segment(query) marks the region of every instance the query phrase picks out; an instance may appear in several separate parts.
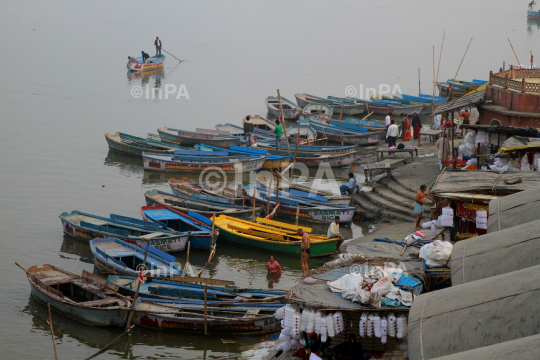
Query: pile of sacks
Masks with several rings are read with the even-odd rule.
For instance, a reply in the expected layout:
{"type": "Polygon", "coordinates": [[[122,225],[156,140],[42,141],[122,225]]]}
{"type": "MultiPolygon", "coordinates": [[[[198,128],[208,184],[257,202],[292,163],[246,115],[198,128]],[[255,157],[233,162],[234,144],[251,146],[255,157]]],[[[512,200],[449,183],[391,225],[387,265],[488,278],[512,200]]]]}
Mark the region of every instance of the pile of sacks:
{"type": "Polygon", "coordinates": [[[397,317],[392,313],[387,316],[382,316],[372,313],[370,314],[366,313],[362,313],[359,324],[359,333],[361,337],[375,337],[380,338],[382,343],[386,343],[388,337],[394,337],[400,339],[406,339],[408,328],[406,315],[400,315],[397,317]]]}
{"type": "Polygon", "coordinates": [[[488,217],[487,211],[483,210],[479,210],[477,211],[476,212],[476,228],[479,229],[487,229],[487,225],[488,217]]]}
{"type": "Polygon", "coordinates": [[[442,221],[443,217],[442,215],[438,217],[438,219],[423,223],[422,226],[422,228],[426,229],[430,228],[433,234],[436,234],[438,230],[438,228],[440,228],[445,227],[442,225],[442,221]]]}
{"type": "Polygon", "coordinates": [[[470,157],[471,156],[476,153],[476,135],[474,132],[470,132],[465,135],[464,142],[464,144],[460,145],[458,148],[458,152],[464,153],[465,154],[470,157]]]}
{"type": "Polygon", "coordinates": [[[388,268],[384,268],[377,266],[367,273],[363,275],[355,273],[347,274],[336,280],[327,283],[331,291],[341,293],[342,298],[379,308],[382,306],[383,298],[387,298],[384,302],[391,302],[391,300],[396,300],[404,306],[411,306],[414,299],[414,295],[393,285],[401,278],[402,269],[388,268]]]}
{"type": "Polygon", "coordinates": [[[419,255],[420,258],[424,259],[428,268],[437,268],[446,266],[451,255],[453,247],[452,243],[445,241],[436,240],[433,242],[425,245],[420,248],[419,255]]]}
{"type": "Polygon", "coordinates": [[[301,340],[303,337],[303,333],[309,334],[314,332],[319,335],[322,342],[325,342],[329,337],[331,338],[344,331],[344,322],[343,315],[340,311],[333,313],[329,312],[325,313],[307,308],[302,311],[295,309],[292,305],[289,304],[277,310],[274,316],[278,319],[282,319],[282,330],[279,339],[283,342],[279,345],[284,352],[296,347],[302,347],[301,340]]]}
{"type": "Polygon", "coordinates": [[[510,166],[508,159],[509,158],[500,157],[496,157],[493,165],[489,165],[489,169],[499,172],[505,172],[509,170],[510,166]]]}

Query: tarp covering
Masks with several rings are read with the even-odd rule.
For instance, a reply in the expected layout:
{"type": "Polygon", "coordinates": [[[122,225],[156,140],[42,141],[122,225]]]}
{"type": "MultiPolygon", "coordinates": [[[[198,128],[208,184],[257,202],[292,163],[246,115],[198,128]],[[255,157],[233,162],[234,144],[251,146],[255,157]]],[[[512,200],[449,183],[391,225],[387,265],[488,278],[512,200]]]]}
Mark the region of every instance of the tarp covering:
{"type": "Polygon", "coordinates": [[[408,331],[408,340],[409,356],[410,360],[431,359],[529,336],[540,334],[540,265],[524,269],[420,295],[413,303],[409,314],[408,331]]]}
{"type": "Polygon", "coordinates": [[[453,286],[510,272],[540,265],[540,221],[538,220],[529,223],[457,242],[454,246],[450,262],[453,286]]]}
{"type": "Polygon", "coordinates": [[[496,191],[506,191],[517,192],[540,186],[540,173],[533,171],[510,171],[503,173],[499,179],[500,172],[476,170],[460,171],[450,171],[446,170],[441,176],[431,191],[435,193],[458,192],[478,191],[479,192],[491,192],[494,186],[496,191]]]}
{"type": "Polygon", "coordinates": [[[515,340],[504,342],[497,344],[442,357],[437,358],[434,360],[461,360],[465,359],[484,360],[513,360],[536,359],[540,359],[540,335],[535,335],[515,340]]]}
{"type": "Polygon", "coordinates": [[[508,151],[518,150],[523,149],[536,148],[540,147],[540,138],[539,138],[513,136],[504,141],[498,152],[501,154],[508,151]]]}
{"type": "MultiPolygon", "coordinates": [[[[361,254],[368,258],[375,257],[398,258],[407,259],[411,259],[410,254],[418,255],[419,251],[419,248],[413,247],[407,247],[404,254],[400,258],[400,255],[403,250],[403,246],[396,244],[391,243],[375,242],[371,242],[367,243],[363,243],[350,245],[347,246],[347,252],[351,254],[361,254]]],[[[418,259],[417,255],[415,258],[418,259]]]]}
{"type": "Polygon", "coordinates": [[[313,284],[308,284],[303,280],[298,281],[295,286],[291,289],[289,300],[295,302],[299,302],[309,306],[328,309],[338,310],[366,310],[401,311],[409,311],[409,307],[404,306],[383,308],[377,309],[349,300],[342,298],[341,293],[331,292],[330,288],[327,284],[327,281],[333,281],[338,279],[352,271],[362,274],[370,271],[372,267],[366,264],[358,264],[353,267],[348,267],[334,268],[324,273],[313,276],[319,281],[313,284]]]}
{"type": "Polygon", "coordinates": [[[500,198],[497,200],[492,200],[489,205],[489,211],[487,231],[489,233],[523,224],[540,219],[540,187],[536,187],[528,190],[500,198]]]}

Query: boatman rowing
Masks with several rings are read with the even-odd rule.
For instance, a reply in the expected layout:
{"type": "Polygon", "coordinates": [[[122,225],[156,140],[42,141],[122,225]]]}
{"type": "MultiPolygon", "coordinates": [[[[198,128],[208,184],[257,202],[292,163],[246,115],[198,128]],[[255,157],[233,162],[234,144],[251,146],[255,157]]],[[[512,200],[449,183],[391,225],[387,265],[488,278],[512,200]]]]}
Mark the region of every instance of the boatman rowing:
{"type": "Polygon", "coordinates": [[[162,42],[161,41],[157,36],[154,44],[156,48],[156,57],[161,57],[162,42]]]}
{"type": "Polygon", "coordinates": [[[297,253],[301,253],[301,257],[300,262],[302,269],[303,273],[306,273],[308,270],[308,266],[307,262],[311,253],[310,244],[310,237],[308,233],[301,229],[297,229],[297,234],[302,237],[301,241],[301,245],[299,249],[297,249],[297,253]]]}
{"type": "Polygon", "coordinates": [[[532,1],[528,4],[529,11],[532,12],[533,10],[534,5],[536,4],[534,0],[532,1]]]}

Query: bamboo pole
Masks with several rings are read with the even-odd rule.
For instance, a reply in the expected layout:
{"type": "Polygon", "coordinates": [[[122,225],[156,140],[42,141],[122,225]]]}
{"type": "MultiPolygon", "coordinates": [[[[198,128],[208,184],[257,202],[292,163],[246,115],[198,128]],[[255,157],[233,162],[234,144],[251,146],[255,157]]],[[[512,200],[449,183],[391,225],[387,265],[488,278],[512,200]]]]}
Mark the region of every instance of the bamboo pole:
{"type": "Polygon", "coordinates": [[[286,131],[285,120],[282,105],[280,91],[281,90],[277,89],[279,104],[281,116],[281,120],[286,142],[287,146],[287,149],[289,154],[291,153],[290,149],[287,135],[286,131]]]}
{"type": "MultiPolygon", "coordinates": [[[[134,297],[133,300],[130,313],[127,324],[126,329],[128,332],[132,329],[130,328],[132,317],[133,317],[135,304],[139,294],[140,287],[142,282],[139,279],[138,282],[136,292],[134,297]]],[[[146,270],[146,264],[149,247],[148,241],[147,240],[143,238],[145,242],[146,246],[144,259],[143,264],[146,270]]]]}
{"type": "Polygon", "coordinates": [[[48,307],[49,321],[51,333],[54,348],[55,358],[57,360],[58,360],[57,349],[54,333],[52,321],[51,311],[50,306],[50,301],[48,301],[48,307]]]}
{"type": "Polygon", "coordinates": [[[215,253],[216,245],[215,246],[216,241],[215,236],[215,213],[214,211],[212,218],[212,227],[211,229],[212,233],[211,237],[210,254],[208,259],[205,265],[200,269],[198,273],[193,276],[194,277],[199,277],[202,273],[204,269],[208,266],[213,257],[215,253]]]}
{"type": "Polygon", "coordinates": [[[419,95],[421,92],[421,88],[420,73],[420,68],[418,68],[418,72],[419,86],[419,95]]]}
{"type": "Polygon", "coordinates": [[[343,130],[341,129],[340,128],[341,138],[341,146],[344,146],[343,134],[343,130]]]}
{"type": "Polygon", "coordinates": [[[272,174],[269,185],[268,190],[267,205],[267,209],[266,210],[268,216],[270,213],[271,199],[271,195],[273,180],[273,174],[272,174]]]}
{"type": "Polygon", "coordinates": [[[205,335],[208,335],[207,328],[207,295],[208,287],[206,284],[205,288],[204,297],[204,331],[205,335]]]}
{"type": "MultiPolygon", "coordinates": [[[[291,174],[293,169],[296,162],[298,149],[300,137],[300,120],[297,121],[298,137],[295,146],[294,158],[293,159],[293,164],[291,168],[291,174]]],[[[306,128],[306,132],[308,135],[308,146],[309,144],[309,133],[308,128],[306,128]]]]}
{"type": "Polygon", "coordinates": [[[342,120],[343,111],[344,107],[344,105],[342,102],[341,107],[340,120],[342,120]]]}
{"type": "Polygon", "coordinates": [[[131,331],[131,329],[136,325],[133,325],[123,333],[117,337],[114,341],[110,343],[89,357],[84,360],[89,360],[99,355],[115,344],[118,340],[131,331]]]}
{"type": "Polygon", "coordinates": [[[468,49],[473,39],[472,37],[467,47],[464,55],[461,61],[453,81],[450,87],[449,94],[449,98],[451,98],[454,83],[457,81],[457,76],[458,74],[464,59],[468,51],[468,49]]]}
{"type": "Polygon", "coordinates": [[[252,216],[252,221],[254,222],[256,221],[255,210],[256,203],[255,198],[255,191],[256,191],[254,188],[254,192],[252,198],[253,205],[252,216]]]}
{"type": "Polygon", "coordinates": [[[298,225],[299,217],[299,204],[297,204],[296,216],[295,225],[298,225]]]}
{"type": "Polygon", "coordinates": [[[441,47],[439,60],[437,69],[437,73],[435,82],[435,86],[437,86],[439,73],[440,68],[440,64],[442,56],[442,52],[445,38],[445,30],[443,33],[443,37],[441,47]]]}
{"type": "Polygon", "coordinates": [[[512,49],[513,52],[515,56],[518,63],[518,66],[522,67],[521,66],[521,65],[517,56],[515,52],[511,42],[509,38],[508,39],[508,40],[512,49]]]}
{"type": "MultiPolygon", "coordinates": [[[[276,205],[279,201],[279,188],[280,178],[277,173],[276,176],[276,205]]],[[[273,172],[272,170],[272,174],[273,176],[273,172]]]]}
{"type": "MultiPolygon", "coordinates": [[[[433,81],[432,90],[433,94],[431,110],[432,110],[431,116],[432,114],[432,124],[435,124],[434,106],[435,98],[435,90],[436,86],[435,73],[435,59],[434,44],[433,47],[433,81]]],[[[420,142],[420,137],[419,139],[419,144],[420,142]]]]}
{"type": "Polygon", "coordinates": [[[369,116],[373,114],[373,112],[370,112],[369,114],[362,119],[363,120],[367,119],[369,116]]]}

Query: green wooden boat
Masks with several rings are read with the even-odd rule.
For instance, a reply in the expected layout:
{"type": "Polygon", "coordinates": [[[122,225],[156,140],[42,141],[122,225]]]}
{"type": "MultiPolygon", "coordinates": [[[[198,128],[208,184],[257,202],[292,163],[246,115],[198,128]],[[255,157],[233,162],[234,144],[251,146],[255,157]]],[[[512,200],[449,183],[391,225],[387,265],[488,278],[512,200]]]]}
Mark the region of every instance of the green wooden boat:
{"type": "Polygon", "coordinates": [[[311,229],[306,227],[292,225],[280,222],[259,218],[257,218],[257,222],[242,220],[224,215],[221,215],[215,219],[215,225],[220,231],[219,239],[241,246],[263,250],[270,254],[277,253],[294,256],[299,256],[297,251],[300,247],[301,241],[301,237],[296,233],[297,229],[302,229],[310,235],[311,243],[310,247],[311,251],[310,257],[318,257],[327,256],[333,254],[339,239],[329,239],[325,236],[317,235],[312,234],[311,229]]]}
{"type": "Polygon", "coordinates": [[[115,135],[105,134],[106,140],[110,150],[129,155],[142,156],[142,152],[148,152],[164,154],[169,153],[174,153],[174,150],[189,150],[198,151],[194,149],[180,146],[178,143],[162,139],[157,135],[148,134],[148,138],[146,139],[118,132],[115,135]]]}

